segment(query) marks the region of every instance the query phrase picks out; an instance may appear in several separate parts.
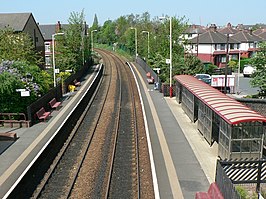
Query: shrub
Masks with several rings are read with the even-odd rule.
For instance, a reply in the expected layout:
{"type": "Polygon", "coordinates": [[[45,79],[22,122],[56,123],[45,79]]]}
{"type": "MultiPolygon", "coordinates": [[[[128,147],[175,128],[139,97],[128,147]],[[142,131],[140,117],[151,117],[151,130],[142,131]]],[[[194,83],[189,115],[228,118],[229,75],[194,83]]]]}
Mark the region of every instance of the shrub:
{"type": "Polygon", "coordinates": [[[240,186],[236,186],[236,189],[239,194],[241,197],[241,199],[247,199],[248,197],[248,192],[244,187],[240,186]]]}

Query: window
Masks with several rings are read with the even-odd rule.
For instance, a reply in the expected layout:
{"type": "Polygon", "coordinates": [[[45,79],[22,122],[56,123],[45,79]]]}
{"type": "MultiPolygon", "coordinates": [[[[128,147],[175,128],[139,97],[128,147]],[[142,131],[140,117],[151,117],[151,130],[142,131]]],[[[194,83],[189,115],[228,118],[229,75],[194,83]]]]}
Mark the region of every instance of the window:
{"type": "Polygon", "coordinates": [[[254,43],[249,43],[249,48],[254,48],[254,43]]]}
{"type": "Polygon", "coordinates": [[[233,54],[235,55],[231,55],[231,59],[234,60],[238,60],[238,56],[240,55],[237,54],[233,54]]]}
{"type": "Polygon", "coordinates": [[[232,141],[232,152],[240,152],[240,148],[241,144],[240,146],[241,142],[242,141],[232,141]]]}
{"type": "Polygon", "coordinates": [[[239,49],[240,48],[240,44],[234,44],[234,49],[239,49]]]}
{"type": "Polygon", "coordinates": [[[221,50],[225,50],[225,44],[221,44],[220,47],[221,45],[221,50]]]}
{"type": "Polygon", "coordinates": [[[51,52],[50,44],[51,43],[47,42],[45,44],[45,52],[51,52]]]}
{"type": "Polygon", "coordinates": [[[226,55],[222,55],[221,58],[221,63],[226,63],[226,55]]]}
{"type": "Polygon", "coordinates": [[[230,44],[230,49],[234,49],[234,44],[230,44]]]}
{"type": "Polygon", "coordinates": [[[51,64],[51,57],[49,56],[45,56],[45,64],[46,66],[50,66],[51,64]]]}

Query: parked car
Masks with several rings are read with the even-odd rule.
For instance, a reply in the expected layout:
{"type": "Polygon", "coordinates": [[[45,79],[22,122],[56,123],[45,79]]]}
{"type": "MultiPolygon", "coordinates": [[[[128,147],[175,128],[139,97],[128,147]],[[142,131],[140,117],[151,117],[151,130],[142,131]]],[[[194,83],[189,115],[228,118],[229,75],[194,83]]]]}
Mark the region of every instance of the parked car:
{"type": "Polygon", "coordinates": [[[200,80],[210,85],[211,83],[211,76],[208,74],[197,74],[193,77],[195,77],[200,80]]]}
{"type": "Polygon", "coordinates": [[[249,65],[245,65],[243,71],[243,76],[246,77],[250,77],[256,70],[253,66],[249,65]]]}

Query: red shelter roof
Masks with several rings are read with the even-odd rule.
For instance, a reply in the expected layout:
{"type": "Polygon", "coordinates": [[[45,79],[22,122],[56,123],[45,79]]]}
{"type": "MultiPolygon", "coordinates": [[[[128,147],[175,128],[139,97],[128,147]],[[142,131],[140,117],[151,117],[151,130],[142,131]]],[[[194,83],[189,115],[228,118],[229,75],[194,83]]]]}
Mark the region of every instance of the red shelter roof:
{"type": "Polygon", "coordinates": [[[236,124],[244,122],[259,121],[266,122],[266,118],[258,113],[252,110],[243,104],[229,97],[228,96],[207,84],[190,75],[177,75],[173,78],[185,87],[192,93],[200,100],[224,119],[227,123],[232,124],[236,124]]]}

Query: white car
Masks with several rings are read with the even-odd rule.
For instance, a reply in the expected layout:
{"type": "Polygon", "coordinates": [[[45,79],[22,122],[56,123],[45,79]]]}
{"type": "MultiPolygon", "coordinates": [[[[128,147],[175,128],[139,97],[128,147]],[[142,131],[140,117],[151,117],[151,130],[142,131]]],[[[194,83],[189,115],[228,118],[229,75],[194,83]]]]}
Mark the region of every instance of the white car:
{"type": "Polygon", "coordinates": [[[257,70],[255,68],[250,65],[245,65],[244,69],[243,70],[243,76],[245,77],[249,77],[257,70]]]}

